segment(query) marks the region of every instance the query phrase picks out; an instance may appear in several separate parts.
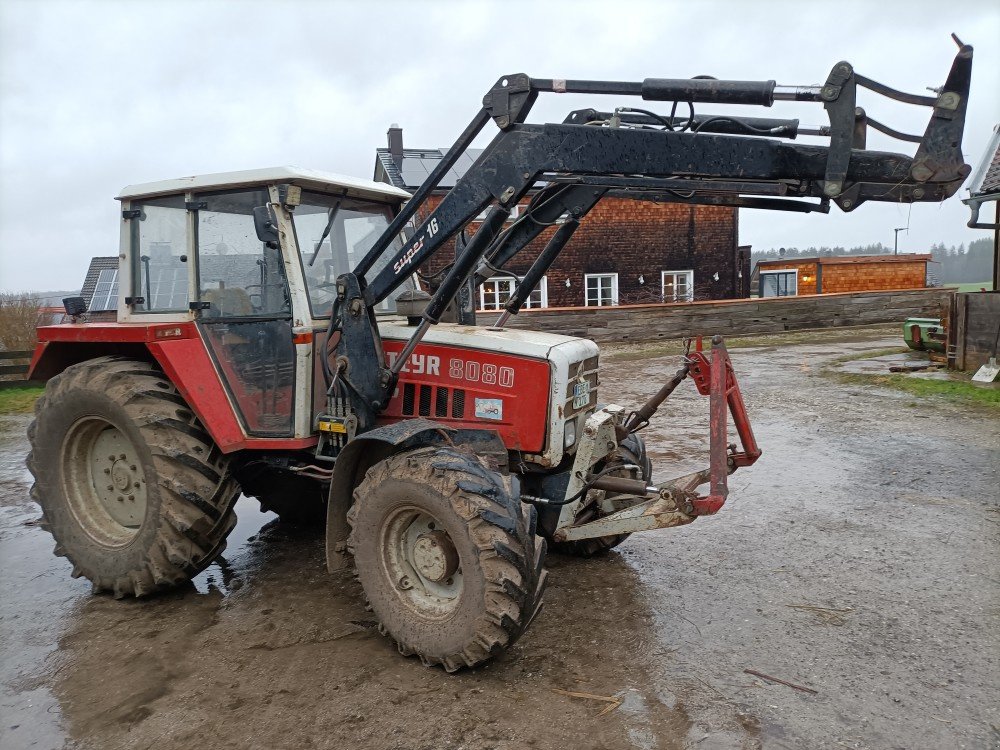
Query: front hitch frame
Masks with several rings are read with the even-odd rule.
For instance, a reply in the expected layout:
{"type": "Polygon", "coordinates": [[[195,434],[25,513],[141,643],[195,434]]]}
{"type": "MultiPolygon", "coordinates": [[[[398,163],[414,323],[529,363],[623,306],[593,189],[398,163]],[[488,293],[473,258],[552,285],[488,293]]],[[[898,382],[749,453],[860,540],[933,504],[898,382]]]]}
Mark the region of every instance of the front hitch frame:
{"type": "MultiPolygon", "coordinates": [[[[709,397],[710,425],[709,468],[676,478],[659,486],[647,486],[644,481],[601,476],[578,480],[585,492],[591,490],[620,493],[631,485],[634,502],[601,518],[577,525],[569,523],[558,528],[554,535],[556,541],[571,541],[681,525],[694,521],[698,516],[716,514],[728,498],[728,475],[740,468],[754,464],[763,453],[757,444],[729,355],[721,336],[714,336],[709,351],[704,350],[701,337],[688,342],[683,367],[644,408],[623,420],[621,407],[610,407],[594,414],[588,421],[591,435],[602,441],[611,434],[609,422],[617,422],[617,443],[626,434],[648,424],[648,418],[682,380],[690,376],[700,394],[709,397]],[[728,443],[728,423],[731,415],[740,444],[728,443]],[[701,496],[695,490],[705,483],[709,483],[709,494],[701,496]]],[[[585,497],[562,509],[564,514],[585,505],[585,497]]],[[[628,500],[617,495],[616,503],[628,500]]],[[[565,515],[560,520],[565,523],[570,520],[565,515]]],[[[592,455],[588,463],[596,461],[592,455]]],[[[574,465],[574,474],[580,469],[574,465]]]]}

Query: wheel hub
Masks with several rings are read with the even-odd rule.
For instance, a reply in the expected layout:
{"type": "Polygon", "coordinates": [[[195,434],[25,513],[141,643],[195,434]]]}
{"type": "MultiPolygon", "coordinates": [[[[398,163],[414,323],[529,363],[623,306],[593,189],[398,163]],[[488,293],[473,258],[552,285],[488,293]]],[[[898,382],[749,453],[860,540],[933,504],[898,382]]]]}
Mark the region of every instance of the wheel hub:
{"type": "Polygon", "coordinates": [[[430,581],[437,583],[443,582],[452,577],[458,568],[459,562],[457,551],[446,533],[442,531],[433,531],[429,533],[421,534],[414,543],[412,555],[414,567],[420,575],[430,581]]]}
{"type": "Polygon", "coordinates": [[[383,544],[381,552],[386,573],[401,600],[423,616],[433,618],[449,616],[457,607],[462,594],[464,577],[457,547],[437,519],[417,508],[403,506],[383,522],[382,535],[383,544]]]}
{"type": "Polygon", "coordinates": [[[115,488],[122,492],[128,490],[132,484],[132,473],[130,473],[127,465],[120,459],[116,459],[113,464],[110,473],[115,488]]]}
{"type": "Polygon", "coordinates": [[[63,450],[64,487],[72,511],[88,534],[97,542],[110,546],[125,544],[134,537],[145,518],[147,507],[147,487],[139,453],[127,435],[111,423],[99,418],[85,418],[73,425],[68,432],[63,450]]]}

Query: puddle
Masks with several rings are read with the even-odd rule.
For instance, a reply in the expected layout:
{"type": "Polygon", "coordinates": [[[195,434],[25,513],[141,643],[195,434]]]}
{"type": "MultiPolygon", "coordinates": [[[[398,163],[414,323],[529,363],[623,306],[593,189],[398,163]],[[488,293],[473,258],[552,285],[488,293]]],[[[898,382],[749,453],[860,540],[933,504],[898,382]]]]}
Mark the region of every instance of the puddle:
{"type": "MultiPolygon", "coordinates": [[[[718,515],[681,528],[634,535],[614,552],[591,561],[550,555],[546,607],[521,642],[484,668],[451,676],[401,656],[373,625],[352,576],[325,571],[322,531],[285,527],[244,497],[237,504],[238,524],[222,557],[179,592],[136,601],[91,596],[88,583],[70,578],[67,560],[53,556],[50,535],[28,524],[39,512],[28,502],[24,431],[30,418],[0,418],[0,700],[0,747],[81,750],[315,747],[516,749],[573,747],[639,749],[837,747],[985,747],[991,740],[989,720],[999,712],[1000,665],[982,656],[999,650],[997,486],[1000,482],[1000,425],[950,404],[922,405],[917,421],[878,392],[820,376],[828,360],[869,346],[874,350],[898,344],[896,340],[733,350],[732,357],[764,455],[758,464],[731,476],[729,501],[718,515]],[[818,689],[817,697],[749,677],[746,667],[818,689]],[[791,605],[851,611],[836,627],[791,605]],[[599,717],[607,702],[555,693],[555,689],[623,699],[620,707],[599,717]]],[[[684,383],[645,432],[658,480],[703,467],[707,458],[707,401],[684,383]]],[[[610,363],[602,377],[606,394],[630,409],[640,404],[677,368],[677,357],[610,363]]]]}

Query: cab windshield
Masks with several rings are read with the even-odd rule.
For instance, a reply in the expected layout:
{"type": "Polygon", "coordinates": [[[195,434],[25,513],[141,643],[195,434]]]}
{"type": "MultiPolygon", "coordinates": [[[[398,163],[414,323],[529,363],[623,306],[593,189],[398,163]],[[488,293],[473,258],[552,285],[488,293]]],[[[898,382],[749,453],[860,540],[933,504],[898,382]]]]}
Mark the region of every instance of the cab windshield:
{"type": "MultiPolygon", "coordinates": [[[[293,211],[293,221],[313,318],[328,317],[336,294],[336,280],[338,276],[352,270],[374,244],[391,221],[390,207],[382,204],[303,190],[300,204],[293,211]]],[[[381,270],[399,247],[399,241],[395,240],[368,273],[371,279],[381,270]]],[[[377,306],[377,312],[395,312],[395,299],[387,299],[377,306]]],[[[404,288],[409,288],[413,281],[408,281],[404,288]]]]}

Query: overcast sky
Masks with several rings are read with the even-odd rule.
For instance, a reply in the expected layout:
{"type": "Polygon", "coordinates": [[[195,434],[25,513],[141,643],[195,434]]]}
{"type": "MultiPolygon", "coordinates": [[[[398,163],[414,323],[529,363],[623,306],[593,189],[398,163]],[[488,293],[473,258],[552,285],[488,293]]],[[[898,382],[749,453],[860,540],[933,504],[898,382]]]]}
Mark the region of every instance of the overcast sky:
{"type": "MultiPolygon", "coordinates": [[[[977,48],[964,152],[975,167],[1000,116],[1000,3],[992,1],[828,3],[748,1],[712,2],[414,2],[213,2],[206,0],[79,2],[0,0],[0,291],[78,289],[91,256],[117,253],[119,217],[115,196],[124,185],[194,174],[290,164],[370,178],[388,125],[399,122],[407,147],[449,146],[477,110],[483,93],[504,73],[525,72],[536,77],[635,80],[708,74],[721,78],[774,79],[783,84],[820,84],[836,61],[847,60],[862,74],[916,94],[943,82],[956,50],[950,31],[977,48]]],[[[900,235],[900,250],[925,251],[934,242],[966,242],[989,234],[965,228],[969,212],[955,197],[943,205],[865,205],[852,214],[800,215],[742,210],[739,242],[757,247],[892,243],[892,228],[910,224],[909,235],[900,235]]],[[[872,116],[905,131],[922,133],[929,110],[890,103],[863,91],[859,102],[872,116]]],[[[639,102],[549,95],[541,97],[530,119],[560,121],[569,109],[639,102]]],[[[780,103],[746,114],[799,117],[804,124],[826,124],[821,106],[780,103]]],[[[868,146],[911,153],[911,145],[872,137],[868,146]]]]}

